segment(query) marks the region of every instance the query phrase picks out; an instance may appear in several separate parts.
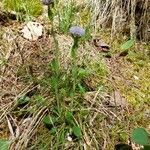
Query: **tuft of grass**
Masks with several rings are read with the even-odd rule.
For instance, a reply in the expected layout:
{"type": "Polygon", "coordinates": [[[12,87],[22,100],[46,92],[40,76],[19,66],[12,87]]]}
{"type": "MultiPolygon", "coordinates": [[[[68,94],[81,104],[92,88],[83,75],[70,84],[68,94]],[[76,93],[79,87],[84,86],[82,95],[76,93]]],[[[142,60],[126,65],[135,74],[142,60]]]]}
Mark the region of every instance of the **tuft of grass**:
{"type": "Polygon", "coordinates": [[[139,1],[134,0],[130,1],[118,0],[89,0],[91,1],[87,1],[87,2],[91,7],[93,24],[95,28],[102,28],[104,29],[108,27],[109,28],[111,28],[111,35],[112,37],[118,33],[119,32],[121,32],[131,36],[133,38],[137,37],[138,39],[143,40],[148,42],[150,39],[150,37],[148,31],[149,28],[148,25],[149,16],[148,1],[138,0],[139,1]]]}
{"type": "Polygon", "coordinates": [[[21,19],[25,17],[25,18],[34,17],[32,16],[36,17],[42,14],[43,9],[41,3],[41,1],[39,0],[4,0],[3,2],[4,8],[8,11],[13,11],[17,13],[19,19],[21,19]]]}
{"type": "MultiPolygon", "coordinates": [[[[59,23],[59,28],[61,32],[66,33],[69,31],[69,27],[70,28],[72,23],[75,19],[75,15],[77,12],[75,9],[75,4],[74,0],[72,0],[68,2],[64,5],[59,7],[61,8],[58,9],[59,23]]],[[[61,3],[60,4],[61,6],[61,3]]]]}

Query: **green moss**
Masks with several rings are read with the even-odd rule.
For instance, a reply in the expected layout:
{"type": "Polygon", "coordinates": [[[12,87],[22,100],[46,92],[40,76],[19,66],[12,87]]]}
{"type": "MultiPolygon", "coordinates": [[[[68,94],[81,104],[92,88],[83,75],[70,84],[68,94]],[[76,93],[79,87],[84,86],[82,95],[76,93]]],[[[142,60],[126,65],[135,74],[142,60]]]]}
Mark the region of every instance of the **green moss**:
{"type": "Polygon", "coordinates": [[[129,51],[129,53],[121,63],[124,64],[124,68],[120,68],[123,75],[124,79],[121,79],[121,81],[117,80],[117,86],[121,91],[126,98],[133,106],[138,107],[143,106],[145,103],[150,102],[150,69],[149,71],[150,65],[148,51],[148,46],[146,46],[142,44],[140,44],[141,49],[140,51],[138,46],[137,46],[133,49],[129,51]]]}

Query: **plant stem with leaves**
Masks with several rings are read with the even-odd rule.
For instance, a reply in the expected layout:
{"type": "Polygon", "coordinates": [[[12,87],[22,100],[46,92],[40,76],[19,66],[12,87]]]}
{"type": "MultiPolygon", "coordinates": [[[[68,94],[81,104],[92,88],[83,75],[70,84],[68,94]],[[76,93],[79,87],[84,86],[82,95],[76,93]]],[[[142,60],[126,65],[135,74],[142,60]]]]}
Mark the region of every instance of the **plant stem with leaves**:
{"type": "Polygon", "coordinates": [[[54,84],[55,96],[56,100],[58,109],[60,107],[59,96],[59,83],[60,69],[59,54],[59,49],[58,42],[56,38],[56,34],[55,34],[53,21],[54,15],[53,10],[54,12],[54,3],[51,2],[48,6],[48,15],[49,19],[51,22],[51,32],[50,32],[53,38],[55,46],[55,57],[53,61],[52,62],[52,67],[54,71],[54,79],[53,77],[54,82],[53,80],[54,84]]]}
{"type": "Polygon", "coordinates": [[[74,96],[76,88],[77,80],[78,69],[77,64],[77,50],[79,46],[79,43],[80,37],[84,35],[85,34],[85,30],[83,28],[76,26],[74,26],[70,28],[70,32],[72,35],[74,41],[73,45],[71,49],[72,65],[72,69],[73,85],[73,96],[74,96]]]}
{"type": "Polygon", "coordinates": [[[77,69],[78,71],[77,64],[77,54],[78,44],[79,38],[77,37],[72,38],[74,39],[74,43],[71,50],[72,64],[72,70],[73,84],[73,93],[75,93],[76,88],[76,84],[77,80],[76,82],[77,78],[77,69]]]}

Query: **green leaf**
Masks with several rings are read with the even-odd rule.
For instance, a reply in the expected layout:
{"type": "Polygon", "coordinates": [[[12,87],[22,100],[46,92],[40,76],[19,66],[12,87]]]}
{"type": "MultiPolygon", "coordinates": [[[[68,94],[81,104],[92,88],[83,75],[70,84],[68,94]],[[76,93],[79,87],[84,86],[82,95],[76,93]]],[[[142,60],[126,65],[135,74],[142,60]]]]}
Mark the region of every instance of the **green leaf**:
{"type": "Polygon", "coordinates": [[[54,135],[57,133],[57,129],[55,127],[51,129],[50,132],[53,136],[54,135]]]}
{"type": "Polygon", "coordinates": [[[10,142],[6,140],[2,139],[0,139],[0,150],[8,150],[9,148],[10,142]]]}
{"type": "Polygon", "coordinates": [[[136,143],[142,145],[149,145],[150,144],[149,137],[150,136],[145,129],[141,128],[137,128],[133,130],[132,135],[132,140],[136,143]]]}
{"type": "Polygon", "coordinates": [[[71,129],[73,130],[73,134],[78,138],[81,138],[82,135],[80,127],[76,126],[75,126],[71,129]]]}
{"type": "Polygon", "coordinates": [[[123,50],[128,50],[129,49],[134,45],[135,41],[136,40],[133,39],[129,40],[122,45],[121,48],[123,50]]]}
{"type": "Polygon", "coordinates": [[[53,59],[51,63],[52,70],[55,72],[56,72],[57,75],[59,71],[59,64],[58,60],[54,59],[53,59]]]}
{"type": "Polygon", "coordinates": [[[60,130],[58,137],[59,135],[58,139],[59,137],[59,143],[60,145],[64,142],[65,138],[65,129],[63,127],[61,131],[60,130]]]}
{"type": "Polygon", "coordinates": [[[43,120],[44,124],[47,125],[52,125],[58,121],[59,120],[55,117],[52,117],[48,115],[44,117],[43,120]]]}
{"type": "Polygon", "coordinates": [[[79,78],[83,78],[87,76],[89,73],[90,72],[86,69],[80,68],[78,70],[78,76],[79,78]]]}
{"type": "Polygon", "coordinates": [[[53,76],[52,75],[51,79],[50,83],[51,81],[51,86],[53,89],[53,90],[57,88],[58,84],[58,80],[57,76],[53,76]]]}
{"type": "Polygon", "coordinates": [[[45,105],[45,99],[40,95],[35,95],[34,98],[37,105],[38,106],[45,105]]]}
{"type": "Polygon", "coordinates": [[[65,119],[66,117],[66,122],[71,125],[75,124],[74,123],[74,120],[72,112],[69,112],[69,110],[66,114],[65,119]]]}
{"type": "Polygon", "coordinates": [[[82,95],[83,94],[85,93],[85,88],[79,83],[78,85],[79,91],[82,95]]]}
{"type": "Polygon", "coordinates": [[[25,95],[21,97],[18,99],[18,106],[22,105],[26,105],[29,101],[31,99],[27,96],[25,95]]]}

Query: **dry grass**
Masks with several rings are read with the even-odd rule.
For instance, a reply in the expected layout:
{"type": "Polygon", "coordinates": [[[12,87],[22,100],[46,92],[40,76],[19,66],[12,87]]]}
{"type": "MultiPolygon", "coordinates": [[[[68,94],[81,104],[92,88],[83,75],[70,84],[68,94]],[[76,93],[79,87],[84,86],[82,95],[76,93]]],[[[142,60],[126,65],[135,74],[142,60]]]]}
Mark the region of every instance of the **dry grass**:
{"type": "Polygon", "coordinates": [[[86,2],[92,7],[92,11],[93,15],[92,14],[93,20],[93,24],[96,29],[101,27],[105,29],[107,27],[111,28],[112,37],[115,33],[116,36],[116,33],[121,32],[130,34],[131,37],[135,37],[135,36],[142,40],[146,41],[150,40],[150,34],[148,30],[150,29],[149,22],[150,14],[148,13],[149,11],[149,4],[148,0],[91,0],[86,2]]]}

